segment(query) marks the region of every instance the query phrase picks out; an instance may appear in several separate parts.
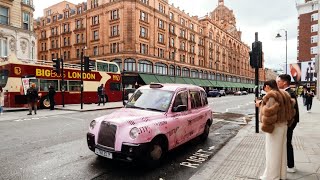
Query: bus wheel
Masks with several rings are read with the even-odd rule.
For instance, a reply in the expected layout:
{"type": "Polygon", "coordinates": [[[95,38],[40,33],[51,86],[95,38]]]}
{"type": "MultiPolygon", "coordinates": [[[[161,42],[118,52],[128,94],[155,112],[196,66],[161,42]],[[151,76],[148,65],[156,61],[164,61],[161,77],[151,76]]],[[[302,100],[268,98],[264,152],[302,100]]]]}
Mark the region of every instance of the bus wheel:
{"type": "Polygon", "coordinates": [[[103,96],[105,97],[104,100],[105,103],[109,102],[108,101],[108,96],[107,95],[103,96]]]}
{"type": "Polygon", "coordinates": [[[50,101],[48,97],[43,97],[42,99],[41,97],[40,103],[40,107],[44,109],[46,109],[50,108],[50,101]]]}

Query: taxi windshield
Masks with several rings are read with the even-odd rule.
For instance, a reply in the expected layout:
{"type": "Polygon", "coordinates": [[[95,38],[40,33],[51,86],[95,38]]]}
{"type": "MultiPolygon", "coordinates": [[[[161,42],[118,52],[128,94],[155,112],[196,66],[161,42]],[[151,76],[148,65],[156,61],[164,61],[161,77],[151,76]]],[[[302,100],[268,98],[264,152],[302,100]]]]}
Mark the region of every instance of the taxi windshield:
{"type": "Polygon", "coordinates": [[[0,70],[0,85],[1,87],[5,87],[7,83],[9,71],[7,70],[0,70]]]}
{"type": "Polygon", "coordinates": [[[174,93],[173,91],[168,91],[156,89],[140,89],[135,92],[130,99],[126,106],[126,108],[134,108],[147,110],[163,112],[166,112],[168,109],[174,93]]]}

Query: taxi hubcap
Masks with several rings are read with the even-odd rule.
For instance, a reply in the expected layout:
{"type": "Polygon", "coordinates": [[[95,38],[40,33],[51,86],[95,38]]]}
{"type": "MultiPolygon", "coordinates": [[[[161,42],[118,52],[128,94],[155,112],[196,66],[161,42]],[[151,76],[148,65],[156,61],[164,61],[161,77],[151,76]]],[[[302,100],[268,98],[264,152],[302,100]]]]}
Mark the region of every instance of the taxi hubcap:
{"type": "Polygon", "coordinates": [[[162,150],[161,146],[157,145],[155,145],[154,144],[153,149],[150,154],[153,160],[159,160],[160,159],[162,154],[162,150]]]}

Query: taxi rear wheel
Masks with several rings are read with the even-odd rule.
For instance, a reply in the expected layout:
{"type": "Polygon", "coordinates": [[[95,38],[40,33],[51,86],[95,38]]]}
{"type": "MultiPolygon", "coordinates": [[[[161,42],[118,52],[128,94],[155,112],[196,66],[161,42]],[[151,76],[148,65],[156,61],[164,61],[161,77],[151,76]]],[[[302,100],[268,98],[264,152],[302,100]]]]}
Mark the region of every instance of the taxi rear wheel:
{"type": "Polygon", "coordinates": [[[204,132],[200,135],[200,139],[203,141],[207,140],[210,130],[210,124],[207,122],[204,128],[204,132]]]}

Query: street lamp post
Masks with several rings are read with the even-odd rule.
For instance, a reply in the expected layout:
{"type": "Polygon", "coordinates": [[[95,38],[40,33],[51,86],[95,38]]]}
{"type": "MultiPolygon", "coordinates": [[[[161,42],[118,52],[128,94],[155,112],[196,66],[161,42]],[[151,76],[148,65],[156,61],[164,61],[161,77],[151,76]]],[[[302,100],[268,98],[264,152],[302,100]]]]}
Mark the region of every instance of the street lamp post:
{"type": "MultiPolygon", "coordinates": [[[[279,29],[285,32],[285,36],[286,46],[286,59],[285,68],[285,72],[287,75],[287,30],[283,29],[279,29]]],[[[276,37],[277,38],[281,38],[282,37],[279,32],[276,37]]]]}
{"type": "Polygon", "coordinates": [[[215,83],[217,87],[217,70],[218,62],[220,61],[216,60],[215,63],[215,79],[216,83],[215,83]]]}

